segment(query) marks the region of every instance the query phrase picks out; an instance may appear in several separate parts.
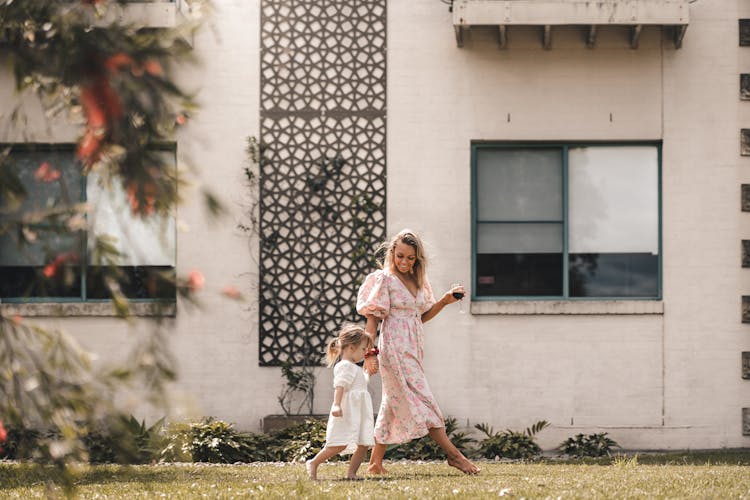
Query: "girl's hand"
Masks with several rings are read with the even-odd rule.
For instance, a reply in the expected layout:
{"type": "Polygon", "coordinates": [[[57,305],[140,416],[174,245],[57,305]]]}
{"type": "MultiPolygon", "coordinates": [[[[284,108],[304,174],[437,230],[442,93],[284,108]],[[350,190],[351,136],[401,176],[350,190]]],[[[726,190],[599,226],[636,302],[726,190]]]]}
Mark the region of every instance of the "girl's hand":
{"type": "Polygon", "coordinates": [[[441,299],[445,304],[449,304],[457,302],[460,300],[453,295],[454,293],[459,294],[466,295],[466,291],[463,285],[459,285],[450,289],[445,293],[441,299]]]}
{"type": "Polygon", "coordinates": [[[332,405],[331,410],[331,415],[335,417],[342,417],[343,413],[341,407],[338,405],[332,405]]]}
{"type": "Polygon", "coordinates": [[[373,355],[374,356],[367,356],[364,361],[364,365],[363,366],[366,373],[371,376],[376,374],[379,369],[379,364],[377,356],[373,355]]]}

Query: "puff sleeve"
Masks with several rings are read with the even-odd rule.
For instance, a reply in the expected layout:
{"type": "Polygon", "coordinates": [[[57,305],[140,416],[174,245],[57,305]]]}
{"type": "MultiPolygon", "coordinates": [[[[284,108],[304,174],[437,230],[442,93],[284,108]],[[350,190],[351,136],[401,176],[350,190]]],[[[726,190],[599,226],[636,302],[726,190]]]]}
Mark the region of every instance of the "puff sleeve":
{"type": "Polygon", "coordinates": [[[342,387],[347,390],[351,387],[357,374],[357,370],[361,369],[355,364],[345,361],[341,361],[334,366],[333,384],[333,388],[342,387]]]}
{"type": "Polygon", "coordinates": [[[374,316],[381,319],[385,318],[388,314],[390,307],[390,300],[387,282],[387,276],[383,270],[378,270],[368,275],[360,287],[358,292],[356,309],[359,314],[363,316],[374,316]]]}
{"type": "Polygon", "coordinates": [[[431,309],[436,302],[430,283],[425,275],[424,290],[424,303],[421,312],[423,314],[427,311],[431,309]]]}

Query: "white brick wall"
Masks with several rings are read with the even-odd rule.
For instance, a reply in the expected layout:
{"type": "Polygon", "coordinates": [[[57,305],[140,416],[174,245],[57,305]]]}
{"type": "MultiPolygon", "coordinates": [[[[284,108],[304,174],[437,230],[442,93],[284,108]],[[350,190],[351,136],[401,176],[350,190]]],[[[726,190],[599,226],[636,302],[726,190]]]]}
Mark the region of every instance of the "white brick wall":
{"type": "Polygon", "coordinates": [[[747,349],[746,326],[739,323],[739,300],[746,277],[740,266],[739,241],[748,226],[739,210],[739,186],[742,182],[738,114],[750,115],[738,100],[739,56],[745,57],[737,43],[737,14],[727,2],[692,3],[691,22],[683,49],[678,50],[656,29],[644,29],[639,50],[627,49],[627,32],[616,28],[600,29],[595,50],[585,49],[579,29],[554,30],[552,51],[542,51],[539,32],[529,29],[509,30],[509,49],[499,51],[493,30],[472,30],[462,50],[455,47],[442,10],[428,1],[389,4],[389,228],[392,232],[405,225],[420,228],[433,249],[432,282],[439,289],[458,279],[471,282],[469,147],[471,140],[599,140],[664,139],[663,177],[664,217],[664,316],[461,316],[451,309],[428,326],[427,371],[446,414],[499,426],[524,427],[543,417],[556,426],[539,437],[548,447],[577,432],[609,431],[625,448],[747,446],[741,431],[740,411],[746,389],[740,377],[740,351],[747,349]],[[419,117],[430,111],[428,124],[420,126],[419,117]],[[408,173],[398,168],[400,164],[414,166],[408,173]],[[408,11],[420,12],[418,24],[408,11]],[[415,179],[421,179],[421,189],[414,190],[415,179]]]}
{"type": "MultiPolygon", "coordinates": [[[[595,49],[585,49],[581,30],[554,29],[551,51],[542,51],[539,32],[523,28],[510,30],[507,50],[499,50],[492,30],[470,30],[463,50],[456,47],[448,7],[433,0],[415,0],[388,4],[388,233],[406,226],[421,232],[429,245],[432,287],[442,291],[454,280],[471,283],[470,208],[470,140],[663,140],[663,187],[664,315],[462,315],[452,306],[427,325],[425,371],[446,416],[456,416],[462,425],[486,422],[497,428],[523,428],[542,418],[554,424],[538,436],[547,449],[575,433],[606,431],[625,448],[695,448],[748,446],[741,432],[740,407],[750,405],[749,382],[740,379],[740,351],[750,349],[750,327],[740,324],[740,295],[750,293],[749,271],[740,268],[740,239],[750,237],[750,216],[739,211],[739,184],[750,182],[750,160],[739,157],[739,128],[750,127],[750,104],[738,101],[738,73],[750,71],[750,48],[738,48],[737,18],[750,16],[750,8],[737,1],[704,0],[691,4],[691,23],[680,51],[655,28],[643,29],[639,50],[628,49],[626,29],[602,28],[595,49]]],[[[174,414],[211,415],[236,423],[239,428],[256,430],[263,415],[280,412],[276,398],[282,385],[279,369],[258,367],[257,308],[219,299],[221,286],[233,283],[255,299],[253,253],[235,228],[246,192],[242,184],[245,137],[259,134],[259,1],[222,1],[212,27],[195,39],[195,50],[204,62],[202,68],[184,71],[188,88],[201,89],[202,112],[180,135],[177,148],[200,166],[203,180],[223,195],[232,215],[220,224],[206,220],[195,197],[179,213],[191,229],[178,239],[178,265],[181,273],[197,267],[207,276],[204,311],[180,309],[171,339],[181,367],[174,414]]],[[[56,320],[104,358],[120,355],[132,331],[115,320],[99,318],[56,320]]],[[[330,403],[330,369],[319,369],[316,410],[323,413],[330,403]]],[[[370,383],[378,401],[379,378],[370,383]]]]}

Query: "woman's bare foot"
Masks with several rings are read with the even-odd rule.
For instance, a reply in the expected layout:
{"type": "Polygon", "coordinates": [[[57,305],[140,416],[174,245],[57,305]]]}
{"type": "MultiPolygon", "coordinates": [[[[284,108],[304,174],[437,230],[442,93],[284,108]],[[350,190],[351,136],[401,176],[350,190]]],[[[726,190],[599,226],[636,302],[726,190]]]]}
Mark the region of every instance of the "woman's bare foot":
{"type": "Polygon", "coordinates": [[[386,469],[381,465],[383,464],[377,464],[373,463],[368,465],[368,469],[367,470],[369,474],[372,474],[383,475],[388,473],[386,469]]]}
{"type": "Polygon", "coordinates": [[[318,466],[313,463],[313,460],[308,460],[305,464],[306,470],[308,475],[311,480],[317,480],[317,470],[318,466]]]}
{"type": "Polygon", "coordinates": [[[463,455],[459,455],[454,457],[449,457],[447,461],[449,465],[458,469],[465,474],[469,474],[471,475],[480,473],[480,469],[470,461],[463,455]]]}

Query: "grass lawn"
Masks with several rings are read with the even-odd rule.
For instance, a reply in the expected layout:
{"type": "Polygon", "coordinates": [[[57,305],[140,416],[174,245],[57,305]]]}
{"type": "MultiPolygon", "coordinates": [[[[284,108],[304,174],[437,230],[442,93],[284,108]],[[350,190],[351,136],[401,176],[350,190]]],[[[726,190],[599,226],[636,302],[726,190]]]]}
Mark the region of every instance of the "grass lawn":
{"type": "MultiPolygon", "coordinates": [[[[366,477],[361,481],[344,481],[346,464],[342,462],[324,464],[319,470],[319,482],[307,480],[303,464],[269,463],[229,465],[180,464],[145,466],[92,466],[81,469],[77,482],[76,495],[81,498],[249,498],[411,498],[568,498],[750,498],[750,452],[724,452],[625,457],[594,461],[545,461],[530,463],[481,462],[482,473],[474,477],[464,476],[443,463],[385,462],[390,474],[383,478],[366,477]]],[[[0,462],[0,498],[44,498],[51,492],[45,483],[52,473],[29,465],[0,462]]]]}

